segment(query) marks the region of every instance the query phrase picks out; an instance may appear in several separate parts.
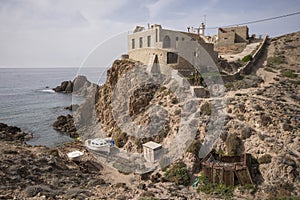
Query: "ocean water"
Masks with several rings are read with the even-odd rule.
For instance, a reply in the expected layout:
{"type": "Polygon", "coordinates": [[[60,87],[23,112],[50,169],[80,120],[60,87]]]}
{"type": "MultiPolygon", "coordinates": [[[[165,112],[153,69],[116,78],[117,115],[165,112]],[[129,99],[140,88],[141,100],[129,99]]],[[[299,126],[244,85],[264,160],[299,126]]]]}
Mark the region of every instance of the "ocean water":
{"type": "Polygon", "coordinates": [[[19,127],[22,129],[33,133],[34,138],[27,143],[33,145],[38,145],[55,146],[67,141],[71,141],[71,138],[56,131],[52,127],[53,123],[59,115],[64,115],[72,112],[63,109],[73,103],[80,103],[84,100],[79,97],[75,97],[70,94],[55,93],[50,89],[55,87],[65,80],[73,80],[79,73],[87,76],[88,80],[100,84],[105,81],[105,68],[87,68],[83,69],[73,68],[0,68],[0,122],[19,127]]]}

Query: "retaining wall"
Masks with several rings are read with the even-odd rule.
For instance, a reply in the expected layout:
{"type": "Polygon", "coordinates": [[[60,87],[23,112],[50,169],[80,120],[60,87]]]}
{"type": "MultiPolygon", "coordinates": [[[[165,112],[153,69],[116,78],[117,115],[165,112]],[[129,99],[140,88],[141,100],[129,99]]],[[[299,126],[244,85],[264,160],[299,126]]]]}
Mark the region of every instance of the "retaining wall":
{"type": "Polygon", "coordinates": [[[241,75],[247,75],[251,73],[253,68],[258,62],[258,61],[262,56],[266,47],[268,38],[268,35],[266,35],[263,40],[261,44],[254,54],[252,56],[252,60],[248,61],[245,65],[236,72],[232,74],[228,75],[223,75],[222,77],[225,83],[226,82],[236,80],[241,78],[241,75]]]}

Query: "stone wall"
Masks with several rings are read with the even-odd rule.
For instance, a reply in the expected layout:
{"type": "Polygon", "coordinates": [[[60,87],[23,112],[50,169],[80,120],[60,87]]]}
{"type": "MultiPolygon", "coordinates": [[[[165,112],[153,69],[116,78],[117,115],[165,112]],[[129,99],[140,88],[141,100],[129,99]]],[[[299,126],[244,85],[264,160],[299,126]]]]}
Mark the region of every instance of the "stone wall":
{"type": "Polygon", "coordinates": [[[202,86],[191,86],[191,92],[193,96],[200,98],[208,98],[209,96],[209,91],[205,88],[202,86]]]}
{"type": "Polygon", "coordinates": [[[264,49],[265,49],[267,43],[268,37],[268,36],[267,34],[259,47],[255,53],[253,54],[252,58],[253,59],[249,61],[244,67],[239,70],[241,74],[250,74],[252,70],[253,66],[255,66],[260,58],[262,57],[264,49]]]}
{"type": "Polygon", "coordinates": [[[218,39],[217,46],[222,46],[231,45],[235,43],[235,34],[234,32],[222,33],[219,29],[218,34],[218,39]]]}
{"type": "Polygon", "coordinates": [[[268,39],[268,35],[266,35],[263,40],[259,47],[253,55],[251,60],[248,62],[241,68],[236,72],[234,74],[226,75],[222,76],[224,82],[229,82],[240,79],[241,77],[241,75],[247,75],[251,73],[253,68],[257,63],[258,61],[262,56],[266,47],[268,39]]]}
{"type": "Polygon", "coordinates": [[[192,64],[182,57],[178,55],[178,62],[173,64],[167,64],[167,52],[171,52],[164,49],[150,48],[142,48],[144,49],[140,49],[132,50],[130,53],[129,58],[133,60],[139,61],[147,65],[151,65],[153,64],[155,55],[159,56],[158,57],[158,61],[161,67],[162,71],[167,68],[170,67],[179,71],[184,71],[188,73],[193,72],[194,72],[194,68],[193,68],[192,64]]]}
{"type": "Polygon", "coordinates": [[[237,43],[248,43],[248,37],[249,39],[248,31],[248,27],[246,26],[235,26],[237,27],[219,28],[218,31],[218,39],[217,46],[222,46],[231,45],[237,43]]]}

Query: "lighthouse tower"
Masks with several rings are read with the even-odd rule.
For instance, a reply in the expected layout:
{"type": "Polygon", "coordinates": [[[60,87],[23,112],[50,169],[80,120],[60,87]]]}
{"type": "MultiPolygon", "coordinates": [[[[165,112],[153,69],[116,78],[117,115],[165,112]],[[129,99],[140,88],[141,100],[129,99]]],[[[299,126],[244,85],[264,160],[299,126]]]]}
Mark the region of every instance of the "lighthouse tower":
{"type": "Polygon", "coordinates": [[[202,22],[199,28],[199,34],[204,36],[205,28],[205,24],[202,22]]]}

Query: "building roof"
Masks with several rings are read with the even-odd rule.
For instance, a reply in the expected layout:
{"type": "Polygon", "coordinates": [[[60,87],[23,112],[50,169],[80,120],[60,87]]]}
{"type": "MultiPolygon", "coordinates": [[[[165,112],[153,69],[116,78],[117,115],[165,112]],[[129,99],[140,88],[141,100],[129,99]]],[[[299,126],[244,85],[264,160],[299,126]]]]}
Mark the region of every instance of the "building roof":
{"type": "Polygon", "coordinates": [[[153,150],[156,150],[162,148],[162,145],[154,142],[153,141],[149,141],[151,142],[148,142],[142,145],[145,147],[149,148],[153,150]]]}

